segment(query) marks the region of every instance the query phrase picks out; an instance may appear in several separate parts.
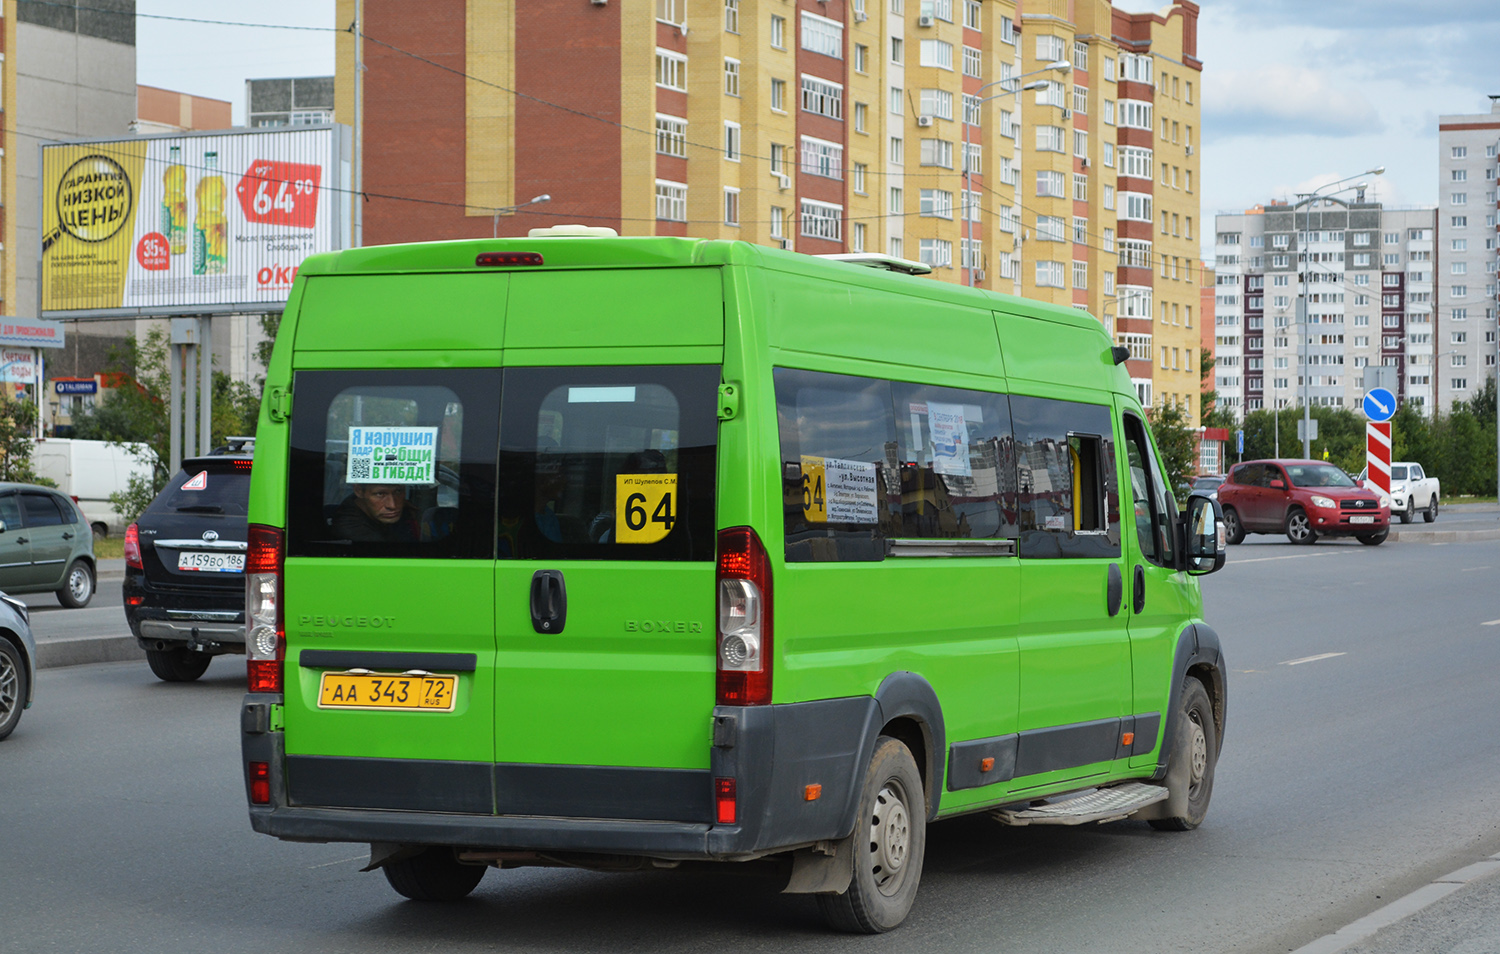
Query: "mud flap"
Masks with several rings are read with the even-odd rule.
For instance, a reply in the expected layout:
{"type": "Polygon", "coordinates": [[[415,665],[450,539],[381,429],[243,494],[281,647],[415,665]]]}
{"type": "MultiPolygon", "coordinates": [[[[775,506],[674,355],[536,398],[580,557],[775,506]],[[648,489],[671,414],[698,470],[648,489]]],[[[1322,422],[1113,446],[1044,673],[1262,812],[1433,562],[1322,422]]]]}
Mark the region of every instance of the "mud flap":
{"type": "Polygon", "coordinates": [[[1136,820],[1144,820],[1186,817],[1189,813],[1189,791],[1191,780],[1191,751],[1192,725],[1187,713],[1180,708],[1174,715],[1173,747],[1163,781],[1168,790],[1168,798],[1144,808],[1131,817],[1136,820]]]}
{"type": "Polygon", "coordinates": [[[809,894],[844,894],[852,881],[854,848],[852,836],[836,842],[822,842],[815,846],[793,852],[793,869],[787,886],[783,889],[783,893],[809,894]]]}

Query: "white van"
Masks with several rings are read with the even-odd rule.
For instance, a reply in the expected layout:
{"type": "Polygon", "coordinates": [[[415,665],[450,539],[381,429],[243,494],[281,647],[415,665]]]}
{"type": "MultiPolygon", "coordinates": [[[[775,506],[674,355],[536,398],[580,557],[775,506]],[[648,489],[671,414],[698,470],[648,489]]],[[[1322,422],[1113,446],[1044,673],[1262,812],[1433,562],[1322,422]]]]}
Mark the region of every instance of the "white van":
{"type": "Polygon", "coordinates": [[[105,441],[43,438],[37,441],[32,456],[34,470],[38,476],[48,478],[55,482],[60,492],[74,498],[97,538],[124,531],[125,521],[109,501],[110,494],[126,490],[131,476],[139,476],[149,479],[152,472],[148,448],[143,444],[121,445],[105,441]]]}

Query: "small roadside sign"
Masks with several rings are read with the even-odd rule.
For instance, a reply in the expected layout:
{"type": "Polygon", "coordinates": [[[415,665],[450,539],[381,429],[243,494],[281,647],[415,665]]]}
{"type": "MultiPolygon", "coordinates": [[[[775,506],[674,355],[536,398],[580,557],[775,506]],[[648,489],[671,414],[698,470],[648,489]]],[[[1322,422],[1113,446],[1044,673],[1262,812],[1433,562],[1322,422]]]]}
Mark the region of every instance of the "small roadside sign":
{"type": "Polygon", "coordinates": [[[1370,390],[1365,396],[1363,402],[1363,410],[1370,421],[1380,423],[1390,420],[1395,414],[1397,407],[1397,401],[1395,395],[1386,388],[1377,387],[1370,390]]]}
{"type": "Polygon", "coordinates": [[[1241,428],[1236,431],[1236,452],[1239,454],[1243,454],[1244,450],[1244,432],[1241,428]]]}

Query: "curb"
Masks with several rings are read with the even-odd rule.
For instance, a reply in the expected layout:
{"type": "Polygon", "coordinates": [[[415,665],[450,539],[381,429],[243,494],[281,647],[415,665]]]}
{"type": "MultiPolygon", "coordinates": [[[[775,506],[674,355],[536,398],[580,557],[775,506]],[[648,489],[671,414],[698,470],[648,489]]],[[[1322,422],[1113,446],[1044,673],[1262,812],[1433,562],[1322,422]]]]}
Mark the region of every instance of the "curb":
{"type": "Polygon", "coordinates": [[[1423,530],[1391,531],[1389,538],[1390,542],[1403,541],[1421,543],[1452,543],[1500,540],[1500,528],[1495,529],[1442,531],[1438,530],[1423,530]]]}
{"type": "Polygon", "coordinates": [[[1434,903],[1461,889],[1466,885],[1500,873],[1500,855],[1495,855],[1440,877],[1429,883],[1334,932],[1295,950],[1291,954],[1335,954],[1372,937],[1381,930],[1413,916],[1434,903]]]}
{"type": "Polygon", "coordinates": [[[88,636],[37,641],[36,664],[37,670],[105,662],[134,661],[144,661],[146,656],[132,635],[111,637],[88,636]]]}

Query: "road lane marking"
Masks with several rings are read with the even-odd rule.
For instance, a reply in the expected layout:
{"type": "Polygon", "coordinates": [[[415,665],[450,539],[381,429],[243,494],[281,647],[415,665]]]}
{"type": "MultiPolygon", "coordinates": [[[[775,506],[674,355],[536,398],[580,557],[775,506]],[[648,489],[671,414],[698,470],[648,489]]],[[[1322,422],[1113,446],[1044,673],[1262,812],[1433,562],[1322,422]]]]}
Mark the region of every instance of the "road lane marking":
{"type": "Polygon", "coordinates": [[[1347,655],[1347,652],[1330,652],[1281,662],[1280,665],[1284,665],[1293,666],[1305,663],[1327,659],[1347,655]]]}
{"type": "Polygon", "coordinates": [[[1481,625],[1488,626],[1493,626],[1500,625],[1500,618],[1495,620],[1488,621],[1481,623],[1481,625]]]}
{"type": "Polygon", "coordinates": [[[1247,560],[1238,560],[1232,561],[1236,564],[1263,562],[1274,560],[1313,558],[1333,555],[1330,553],[1313,553],[1311,554],[1300,554],[1260,558],[1254,558],[1247,560]]]}
{"type": "Polygon", "coordinates": [[[1480,566],[1482,567],[1463,568],[1460,572],[1471,572],[1488,570],[1493,568],[1490,566],[1480,566]]]}

